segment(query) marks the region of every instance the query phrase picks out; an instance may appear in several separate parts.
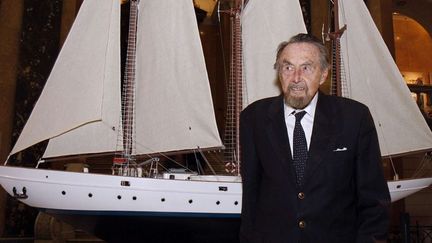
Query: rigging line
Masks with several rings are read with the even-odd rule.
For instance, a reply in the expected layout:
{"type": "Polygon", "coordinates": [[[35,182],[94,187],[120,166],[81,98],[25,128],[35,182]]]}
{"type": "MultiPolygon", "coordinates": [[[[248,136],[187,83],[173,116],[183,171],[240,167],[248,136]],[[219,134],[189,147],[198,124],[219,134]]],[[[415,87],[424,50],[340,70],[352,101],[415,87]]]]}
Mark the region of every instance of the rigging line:
{"type": "Polygon", "coordinates": [[[210,168],[211,172],[215,175],[216,175],[216,173],[213,167],[209,162],[204,154],[203,154],[201,150],[197,151],[199,152],[209,168],[210,168]]]}
{"type": "Polygon", "coordinates": [[[164,171],[168,171],[170,170],[161,164],[162,163],[156,162],[157,164],[157,166],[162,167],[162,169],[166,170],[164,171]]]}
{"type": "MultiPolygon", "coordinates": [[[[346,70],[350,70],[349,67],[347,68],[349,69],[341,68],[345,66],[345,59],[343,55],[340,55],[339,60],[340,58],[340,66],[341,64],[340,73],[341,80],[344,80],[344,82],[341,82],[341,93],[344,94],[345,92],[346,97],[350,97],[352,92],[351,91],[351,82],[346,82],[347,78],[346,77],[346,70]]],[[[343,11],[345,8],[343,7],[344,3],[344,2],[340,0],[337,5],[342,7],[339,8],[342,9],[342,10],[341,12],[338,8],[338,13],[342,14],[342,18],[344,21],[345,30],[341,35],[339,38],[338,47],[340,51],[342,43],[341,41],[343,36],[343,33],[345,33],[345,38],[347,41],[349,31],[346,31],[346,26],[347,28],[346,21],[347,19],[344,11],[343,11]]],[[[347,53],[347,57],[349,55],[348,50],[348,48],[346,48],[347,53]]],[[[349,66],[349,60],[348,62],[348,66],[349,66]]],[[[338,31],[340,30],[336,30],[334,31],[338,31]]]]}
{"type": "Polygon", "coordinates": [[[223,33],[221,24],[220,11],[221,13],[220,6],[220,0],[218,2],[218,10],[217,8],[218,20],[219,24],[218,25],[219,33],[220,39],[219,37],[221,47],[222,49],[222,53],[223,67],[224,77],[225,87],[227,87],[227,74],[226,59],[224,42],[223,39],[223,33]]]}
{"type": "Polygon", "coordinates": [[[239,16],[240,28],[240,38],[242,50],[241,51],[241,64],[242,74],[241,76],[242,80],[241,100],[242,108],[244,108],[248,103],[249,105],[248,87],[246,82],[244,70],[244,65],[245,61],[244,57],[243,40],[243,30],[242,32],[243,12],[245,7],[244,1],[242,1],[242,5],[241,12],[239,16]]]}
{"type": "MultiPolygon", "coordinates": [[[[140,148],[144,148],[150,151],[153,151],[155,155],[156,154],[157,154],[162,157],[168,160],[169,161],[174,163],[190,171],[191,171],[190,169],[176,161],[170,157],[166,155],[161,152],[159,152],[155,151],[150,148],[145,146],[142,144],[138,142],[135,142],[136,145],[140,146],[140,148]]],[[[153,158],[157,157],[149,154],[144,154],[142,155],[152,159],[153,158]]],[[[196,153],[196,150],[194,149],[192,149],[193,153],[196,153]]]]}
{"type": "MultiPolygon", "coordinates": [[[[204,169],[202,167],[200,162],[199,161],[198,156],[197,158],[197,154],[194,150],[194,153],[195,163],[197,167],[197,170],[198,174],[202,174],[204,173],[204,169]]],[[[201,154],[203,153],[200,153],[204,159],[205,159],[204,155],[201,154]]]]}
{"type": "MultiPolygon", "coordinates": [[[[340,57],[339,55],[340,69],[340,73],[341,85],[340,89],[342,96],[346,97],[350,97],[351,95],[351,82],[348,83],[347,80],[345,68],[345,58],[341,55],[340,57]]],[[[336,47],[340,50],[341,49],[341,45],[340,38],[338,44],[337,42],[338,47],[336,47]]],[[[348,69],[349,71],[349,68],[348,69]]]]}
{"type": "Polygon", "coordinates": [[[419,178],[423,176],[428,174],[426,173],[428,170],[432,172],[432,154],[430,153],[425,153],[419,165],[412,175],[412,178],[419,178]]]}
{"type": "MultiPolygon", "coordinates": [[[[231,49],[230,54],[230,74],[228,82],[226,86],[227,88],[227,102],[226,119],[224,139],[224,144],[226,145],[232,143],[232,138],[234,135],[233,122],[235,119],[235,108],[233,108],[234,105],[232,104],[235,99],[234,95],[236,90],[234,90],[235,86],[234,82],[235,77],[234,66],[235,54],[233,50],[233,46],[235,43],[235,35],[234,37],[235,29],[234,25],[235,21],[235,14],[231,8],[230,15],[230,29],[231,33],[230,38],[231,49]]],[[[232,150],[231,146],[227,146],[227,148],[224,152],[224,156],[225,155],[230,158],[231,150],[232,150]]]]}

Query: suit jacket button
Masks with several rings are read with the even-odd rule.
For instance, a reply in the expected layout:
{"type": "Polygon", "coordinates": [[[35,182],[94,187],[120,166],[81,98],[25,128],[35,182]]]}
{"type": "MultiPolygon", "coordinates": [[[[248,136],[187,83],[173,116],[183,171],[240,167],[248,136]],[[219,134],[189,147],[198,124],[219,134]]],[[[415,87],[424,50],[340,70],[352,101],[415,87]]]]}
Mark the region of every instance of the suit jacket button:
{"type": "Polygon", "coordinates": [[[299,228],[304,229],[306,226],[306,222],[302,220],[301,221],[300,220],[298,224],[299,228]]]}
{"type": "Polygon", "coordinates": [[[305,198],[305,194],[303,192],[299,192],[298,194],[298,198],[302,200],[303,199],[305,198]]]}

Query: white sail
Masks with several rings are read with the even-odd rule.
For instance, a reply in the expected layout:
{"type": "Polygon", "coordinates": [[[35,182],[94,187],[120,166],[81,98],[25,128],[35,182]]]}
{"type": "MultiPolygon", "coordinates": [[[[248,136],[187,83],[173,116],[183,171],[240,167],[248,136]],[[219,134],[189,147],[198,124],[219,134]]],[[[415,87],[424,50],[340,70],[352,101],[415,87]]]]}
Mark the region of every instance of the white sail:
{"type": "Polygon", "coordinates": [[[138,23],[136,69],[136,154],[142,154],[159,152],[222,146],[217,129],[208,78],[192,1],[188,0],[147,0],[140,1],[138,23]]]}
{"type": "Polygon", "coordinates": [[[13,154],[41,141],[57,137],[51,141],[45,156],[98,152],[115,149],[115,132],[111,129],[118,127],[120,107],[119,88],[120,75],[119,40],[119,0],[93,0],[84,2],[59,55],[42,93],[33,110],[11,154],[13,154]],[[114,135],[113,144],[107,141],[114,135]],[[89,127],[93,128],[91,133],[89,127]]]}
{"type": "Polygon", "coordinates": [[[347,83],[346,91],[343,95],[359,101],[365,104],[370,108],[378,133],[381,152],[383,156],[404,154],[416,151],[428,150],[432,149],[432,134],[413,99],[408,88],[383,40],[362,0],[339,0],[339,16],[340,26],[348,25],[341,39],[341,52],[347,83]]]}
{"type": "Polygon", "coordinates": [[[276,0],[249,0],[245,8],[241,19],[242,23],[243,63],[243,71],[245,83],[243,98],[243,107],[244,107],[256,100],[267,97],[279,95],[281,91],[279,85],[276,72],[273,68],[275,61],[277,47],[282,41],[286,41],[295,34],[307,32],[303,19],[301,8],[298,1],[276,0]]]}

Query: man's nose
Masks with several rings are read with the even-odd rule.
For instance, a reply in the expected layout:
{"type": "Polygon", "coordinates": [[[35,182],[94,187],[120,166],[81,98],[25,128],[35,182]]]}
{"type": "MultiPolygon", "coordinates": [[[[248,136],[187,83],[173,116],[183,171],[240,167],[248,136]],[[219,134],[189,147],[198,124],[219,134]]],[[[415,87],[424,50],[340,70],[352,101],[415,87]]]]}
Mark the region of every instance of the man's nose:
{"type": "Polygon", "coordinates": [[[294,72],[293,82],[294,81],[296,83],[300,82],[301,80],[301,78],[302,74],[300,69],[296,68],[294,72]]]}

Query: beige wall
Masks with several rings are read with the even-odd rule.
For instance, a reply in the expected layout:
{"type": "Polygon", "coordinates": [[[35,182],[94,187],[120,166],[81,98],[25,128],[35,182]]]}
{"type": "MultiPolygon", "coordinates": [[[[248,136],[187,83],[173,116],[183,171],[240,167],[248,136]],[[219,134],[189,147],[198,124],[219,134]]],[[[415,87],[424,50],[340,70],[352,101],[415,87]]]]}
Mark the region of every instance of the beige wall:
{"type": "Polygon", "coordinates": [[[424,27],[414,20],[403,15],[395,14],[393,17],[394,33],[396,52],[396,61],[399,68],[405,75],[407,81],[414,81],[417,77],[421,77],[426,84],[430,84],[430,75],[432,75],[432,40],[431,36],[424,27]]]}
{"type": "Polygon", "coordinates": [[[414,19],[424,27],[428,31],[431,36],[432,34],[432,0],[396,0],[398,1],[393,0],[394,4],[393,5],[393,11],[410,17],[414,19]]]}

